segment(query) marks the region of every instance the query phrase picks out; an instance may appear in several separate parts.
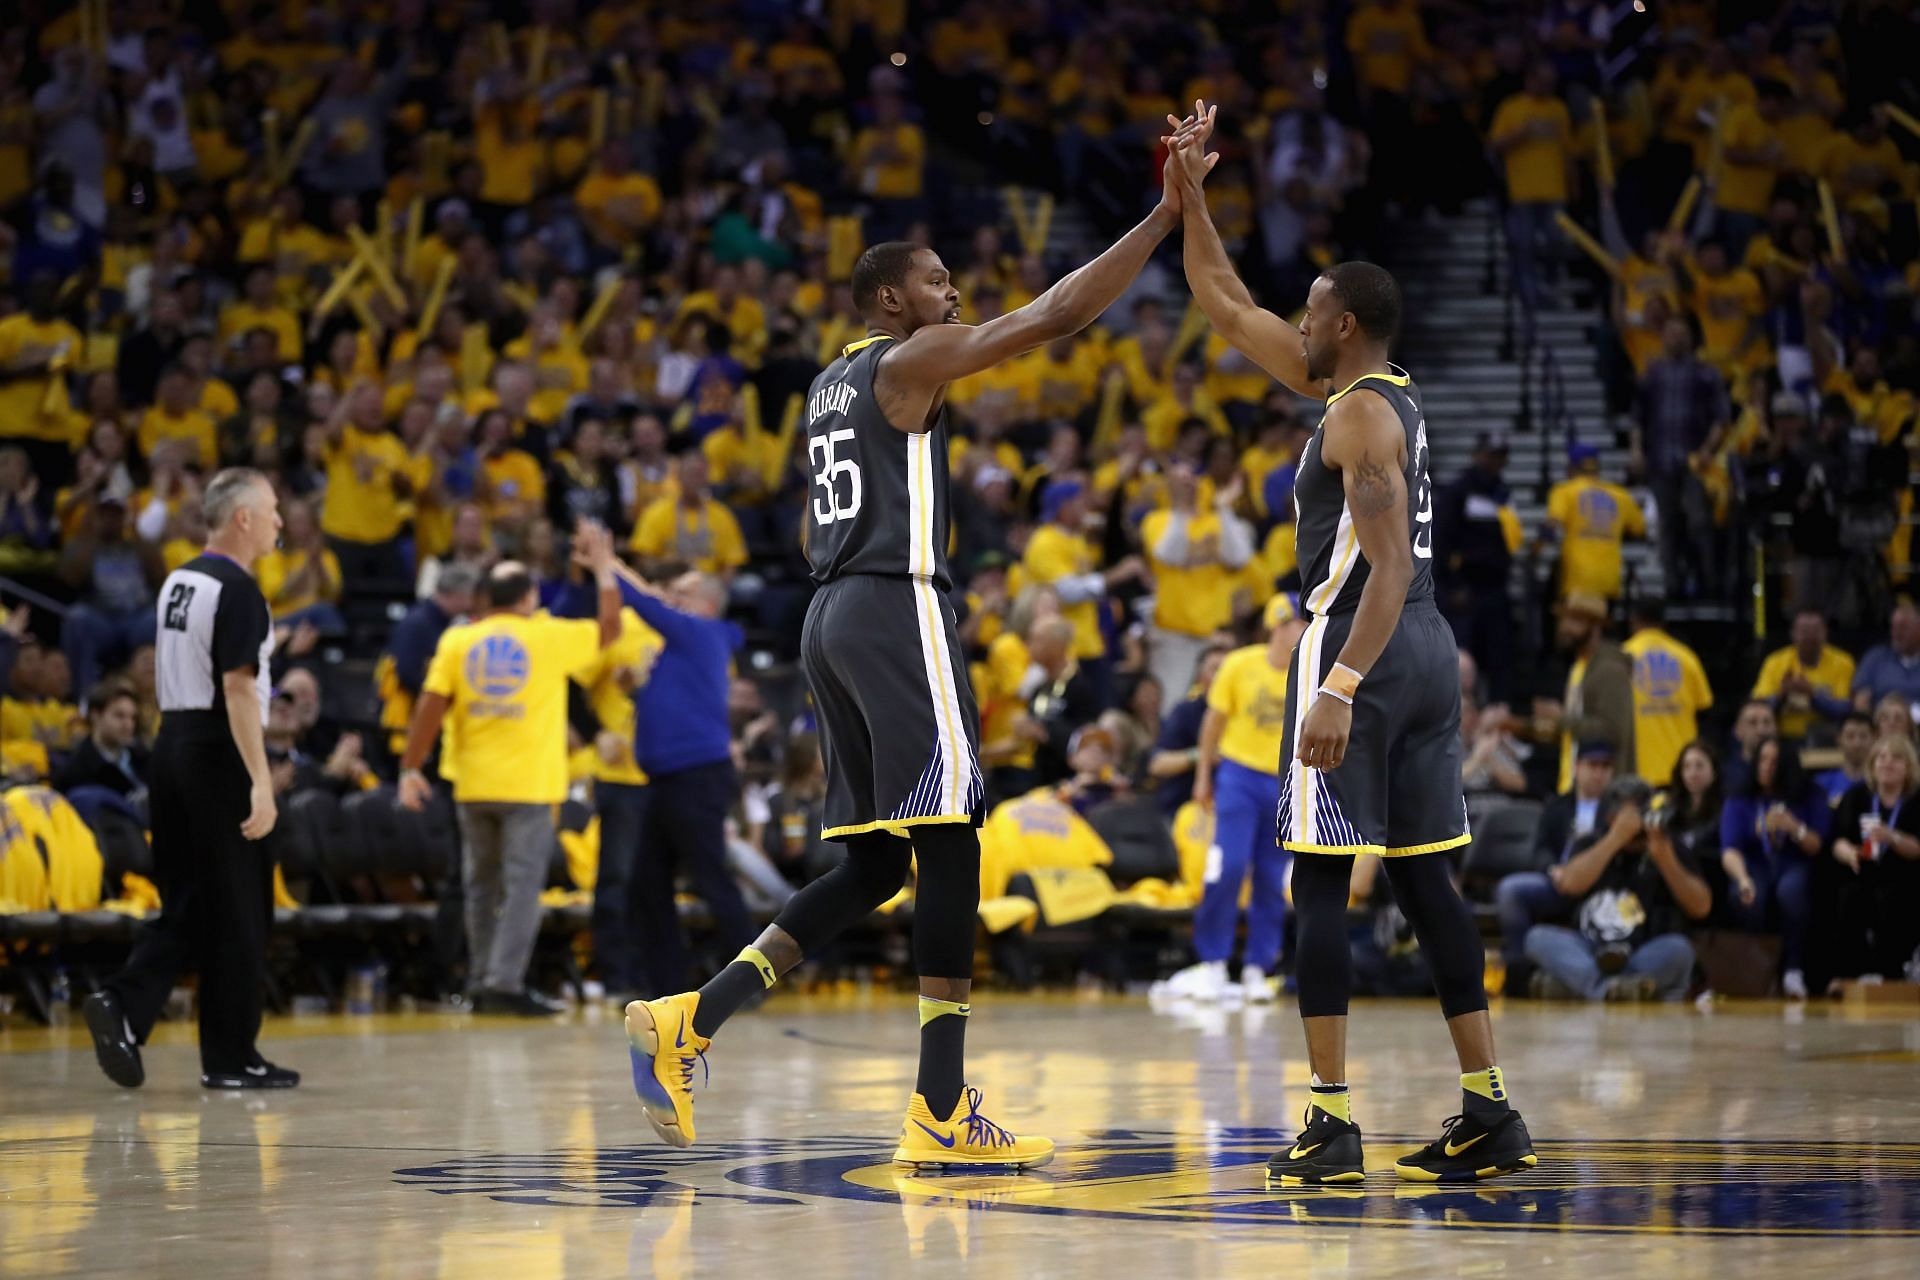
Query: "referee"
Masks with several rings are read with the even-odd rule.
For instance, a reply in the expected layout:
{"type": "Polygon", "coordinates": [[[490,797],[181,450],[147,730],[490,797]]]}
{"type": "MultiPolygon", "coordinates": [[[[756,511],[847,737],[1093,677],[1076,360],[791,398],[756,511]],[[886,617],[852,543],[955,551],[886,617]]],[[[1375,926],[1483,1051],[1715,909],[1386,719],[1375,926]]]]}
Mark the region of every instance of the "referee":
{"type": "Polygon", "coordinates": [[[273,641],[269,609],[251,573],[255,562],[275,547],[281,526],[275,493],[264,474],[234,467],[218,473],[205,490],[206,550],[167,576],[158,598],[156,673],[162,721],[153,755],[151,790],[152,848],[162,913],[145,928],[125,967],[85,1003],[85,1014],[102,1071],[121,1087],[138,1087],[146,1078],[140,1052],[181,970],[192,965],[199,972],[199,1015],[203,1089],[291,1088],[299,1083],[298,1073],[266,1062],[255,1046],[262,1015],[261,987],[272,906],[272,858],[256,844],[273,830],[277,812],[264,746],[273,641]]]}

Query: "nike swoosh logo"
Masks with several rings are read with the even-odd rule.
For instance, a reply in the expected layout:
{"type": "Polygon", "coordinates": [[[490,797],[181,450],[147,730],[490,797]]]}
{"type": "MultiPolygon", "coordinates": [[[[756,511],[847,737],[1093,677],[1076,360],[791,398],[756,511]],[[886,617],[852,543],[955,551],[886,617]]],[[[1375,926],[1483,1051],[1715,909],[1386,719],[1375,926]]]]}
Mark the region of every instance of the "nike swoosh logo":
{"type": "Polygon", "coordinates": [[[761,966],[761,972],[765,983],[769,986],[773,985],[777,980],[775,972],[768,966],[761,966]]]}
{"type": "Polygon", "coordinates": [[[683,1014],[682,1021],[678,1030],[675,1045],[676,1049],[685,1047],[685,1033],[687,1022],[685,1014],[683,1014]]]}
{"type": "Polygon", "coordinates": [[[268,1069],[264,1066],[249,1066],[244,1069],[247,1074],[258,1077],[262,1077],[266,1075],[268,1069]]]}
{"type": "Polygon", "coordinates": [[[1325,1144],[1315,1144],[1310,1147],[1303,1148],[1297,1145],[1289,1152],[1289,1160],[1299,1160],[1307,1157],[1322,1148],[1325,1144]]]}
{"type": "Polygon", "coordinates": [[[1462,1153],[1487,1137],[1488,1133],[1482,1133],[1456,1146],[1450,1139],[1444,1145],[1444,1154],[1449,1157],[1454,1157],[1462,1153]]]}
{"type": "Polygon", "coordinates": [[[914,1123],[921,1128],[939,1144],[950,1149],[955,1145],[956,1136],[943,1136],[921,1122],[914,1123]]]}

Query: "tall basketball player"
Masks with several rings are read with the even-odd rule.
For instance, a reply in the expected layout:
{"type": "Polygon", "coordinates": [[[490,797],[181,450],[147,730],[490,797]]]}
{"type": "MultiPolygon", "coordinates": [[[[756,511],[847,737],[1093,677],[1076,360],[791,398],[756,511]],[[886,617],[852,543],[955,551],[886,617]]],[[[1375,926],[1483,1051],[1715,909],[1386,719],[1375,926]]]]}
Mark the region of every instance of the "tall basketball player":
{"type": "Polygon", "coordinates": [[[1396,1162],[1401,1178],[1423,1182],[1473,1181],[1519,1171],[1537,1163],[1524,1121],[1510,1106],[1496,1061],[1483,980],[1484,958],[1473,917],[1453,885],[1445,852],[1469,842],[1462,791],[1456,643],[1433,600],[1431,478],[1421,398],[1410,376],[1386,360],[1401,310],[1398,288],[1388,272],[1364,261],[1337,264],[1313,283],[1299,330],[1256,305],[1227,258],[1201,193],[1213,112],[1196,103],[1199,125],[1176,140],[1170,162],[1184,211],[1184,264],[1194,295],[1218,333],[1297,393],[1326,402],[1324,418],[1298,458],[1295,496],[1302,604],[1313,616],[1295,649],[1282,751],[1277,839],[1296,856],[1292,887],[1298,919],[1297,984],[1313,1077],[1304,1133],[1269,1161],[1269,1182],[1293,1185],[1354,1183],[1364,1178],[1361,1132],[1352,1119],[1346,1072],[1346,1029],[1352,971],[1345,916],[1353,855],[1382,855],[1393,891],[1431,966],[1460,1064],[1464,1106],[1438,1139],[1396,1162]]]}
{"type": "Polygon", "coordinates": [[[813,484],[804,532],[816,593],[805,621],[801,658],[811,687],[828,779],[823,838],[846,845],[844,861],[796,895],[755,943],[697,992],[629,1004],[626,1019],[636,1089],[651,1125],[664,1141],[684,1148],[695,1140],[690,1084],[697,1063],[725,1019],[819,947],[896,894],[917,854],[918,874],[913,944],[920,981],[919,1072],[894,1159],[906,1164],[1035,1167],[1053,1158],[1050,1139],[1017,1136],[982,1115],[982,1092],[966,1085],[964,1058],[979,891],[979,826],[984,786],[977,758],[978,717],[950,604],[947,385],[1087,327],[1133,281],[1156,245],[1180,222],[1179,197],[1169,184],[1152,213],[1105,252],[1020,309],[977,327],[958,324],[959,296],[941,257],[923,245],[889,241],[866,250],[852,272],[853,296],[869,329],[814,381],[804,410],[813,484]]]}

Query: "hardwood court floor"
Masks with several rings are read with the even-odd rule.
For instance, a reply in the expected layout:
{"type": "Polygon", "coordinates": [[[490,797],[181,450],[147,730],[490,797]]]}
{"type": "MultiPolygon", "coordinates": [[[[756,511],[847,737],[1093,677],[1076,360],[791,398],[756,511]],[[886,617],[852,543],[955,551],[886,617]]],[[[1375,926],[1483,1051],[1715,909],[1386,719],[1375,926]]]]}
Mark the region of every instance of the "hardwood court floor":
{"type": "Polygon", "coordinates": [[[0,1029],[0,1275],[255,1277],[692,1277],[1167,1276],[1330,1274],[1423,1277],[1522,1275],[1907,1278],[1920,1274],[1920,1017],[1755,1005],[1717,1011],[1514,1005],[1496,1011],[1504,1067],[1543,1156],[1534,1173],[1465,1191],[1401,1187],[1387,1166],[1458,1105],[1457,1077],[1436,1010],[1419,1002],[1356,1005],[1353,1081],[1372,1174],[1358,1194],[1263,1190],[1264,1158],[1293,1134],[1306,1070],[1292,1006],[1201,1015],[1154,1013],[1142,999],[998,996],[977,1003],[972,1077],[989,1089],[988,1115],[1056,1137],[1063,1153],[1051,1168],[1023,1176],[897,1176],[887,1162],[913,1075],[914,1021],[907,998],[781,998],[731,1024],[711,1054],[712,1084],[697,1095],[701,1145],[684,1153],[656,1146],[635,1107],[617,1014],[597,1010],[547,1026],[434,1014],[280,1020],[268,1026],[267,1053],[307,1074],[296,1092],[244,1096],[202,1093],[188,1027],[169,1025],[149,1052],[147,1088],[123,1093],[98,1074],[82,1029],[0,1029]]]}

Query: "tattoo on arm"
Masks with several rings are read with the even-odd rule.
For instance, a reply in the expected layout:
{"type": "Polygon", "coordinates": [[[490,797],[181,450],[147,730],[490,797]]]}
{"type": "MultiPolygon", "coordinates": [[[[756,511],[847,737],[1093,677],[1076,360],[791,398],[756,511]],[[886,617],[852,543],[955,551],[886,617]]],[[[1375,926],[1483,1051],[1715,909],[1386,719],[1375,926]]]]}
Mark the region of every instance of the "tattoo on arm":
{"type": "Polygon", "coordinates": [[[1374,461],[1369,455],[1364,454],[1355,465],[1350,496],[1354,517],[1359,518],[1371,518],[1386,514],[1393,508],[1394,496],[1390,470],[1386,463],[1374,461]]]}

